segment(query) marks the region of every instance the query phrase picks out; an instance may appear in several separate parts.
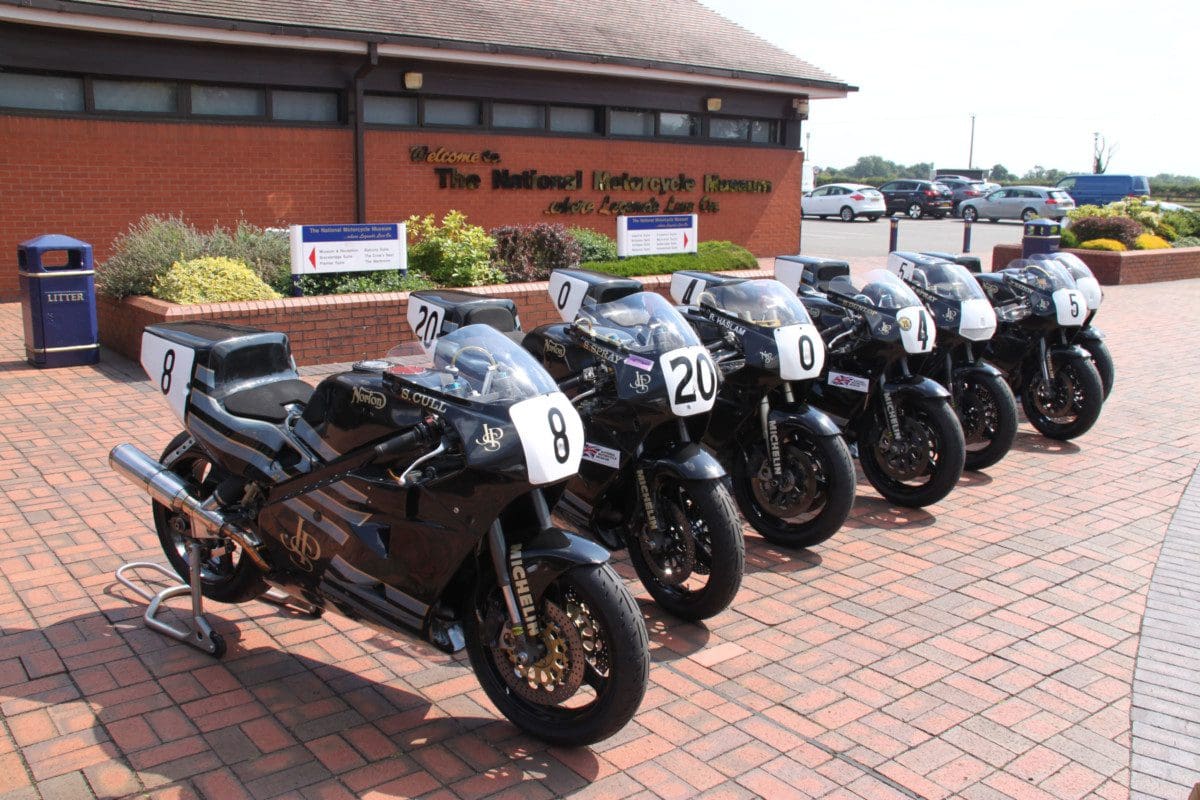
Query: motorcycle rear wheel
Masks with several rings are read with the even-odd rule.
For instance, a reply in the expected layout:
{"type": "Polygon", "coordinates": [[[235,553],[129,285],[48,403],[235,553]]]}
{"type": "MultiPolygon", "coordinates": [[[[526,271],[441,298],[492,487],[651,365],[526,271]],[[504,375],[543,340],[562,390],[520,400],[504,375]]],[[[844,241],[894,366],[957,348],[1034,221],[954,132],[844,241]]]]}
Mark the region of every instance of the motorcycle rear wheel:
{"type": "MultiPolygon", "coordinates": [[[[240,603],[257,597],[267,590],[261,571],[245,553],[230,540],[202,540],[201,563],[201,580],[202,594],[205,598],[224,603],[240,603]],[[221,547],[225,552],[213,555],[221,547]]],[[[153,505],[153,515],[160,544],[171,567],[185,583],[190,583],[190,571],[186,544],[189,538],[190,522],[187,515],[175,512],[155,501],[153,505]]],[[[205,499],[227,475],[223,474],[198,444],[194,444],[170,465],[171,471],[186,481],[192,496],[205,499]]],[[[180,448],[189,437],[189,433],[181,432],[167,446],[159,460],[164,463],[169,455],[180,448]]]]}
{"type": "Polygon", "coordinates": [[[1035,369],[1032,377],[1022,389],[1022,403],[1026,416],[1036,429],[1048,438],[1067,440],[1077,437],[1088,431],[1099,418],[1104,400],[1101,377],[1092,361],[1086,358],[1053,356],[1054,371],[1053,386],[1046,387],[1040,370],[1035,369]]]}
{"type": "Polygon", "coordinates": [[[608,564],[574,567],[556,578],[537,601],[541,640],[546,647],[546,655],[530,669],[521,670],[503,640],[485,631],[484,620],[505,617],[498,589],[488,593],[483,607],[467,615],[465,627],[467,652],[474,672],[489,698],[512,723],[526,733],[555,745],[582,746],[603,740],[620,730],[635,715],[646,690],[649,666],[649,644],[643,618],[627,588],[608,564]]]}
{"type": "Polygon", "coordinates": [[[824,542],[840,529],[852,508],[856,491],[855,471],[849,450],[842,436],[815,436],[801,428],[780,426],[780,444],[783,475],[792,490],[784,493],[771,484],[773,479],[767,451],[760,442],[744,445],[735,458],[732,473],[734,497],[746,521],[767,540],[783,547],[808,548],[824,542]]]}
{"type": "Polygon", "coordinates": [[[970,470],[982,470],[1000,461],[1009,451],[1014,441],[1018,425],[1015,399],[1007,383],[1000,377],[987,374],[972,374],[962,380],[955,393],[958,400],[957,412],[963,429],[966,447],[964,468],[970,470]]]}
{"type": "Polygon", "coordinates": [[[898,420],[906,440],[901,448],[890,441],[891,435],[882,408],[875,414],[858,446],[861,466],[868,480],[885,498],[901,506],[919,508],[938,502],[948,495],[960,479],[965,457],[965,448],[962,429],[952,408],[946,401],[916,401],[899,399],[895,401],[898,420]]]}
{"type": "Polygon", "coordinates": [[[696,621],[712,617],[727,608],[740,588],[745,559],[742,526],[726,479],[686,480],[667,477],[656,482],[653,492],[661,531],[651,531],[644,517],[629,546],[631,562],[648,592],[663,609],[680,618],[696,621]]]}

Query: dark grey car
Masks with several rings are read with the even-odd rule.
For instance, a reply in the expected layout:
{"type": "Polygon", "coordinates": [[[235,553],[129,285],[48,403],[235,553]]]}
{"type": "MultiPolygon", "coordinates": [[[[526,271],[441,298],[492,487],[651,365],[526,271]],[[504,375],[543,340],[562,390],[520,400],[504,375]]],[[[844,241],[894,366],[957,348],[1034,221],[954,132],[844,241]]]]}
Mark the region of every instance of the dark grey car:
{"type": "Polygon", "coordinates": [[[937,180],[952,191],[952,206],[951,211],[952,215],[958,216],[962,201],[981,197],[986,194],[989,186],[985,181],[962,178],[950,178],[942,176],[937,180]]]}

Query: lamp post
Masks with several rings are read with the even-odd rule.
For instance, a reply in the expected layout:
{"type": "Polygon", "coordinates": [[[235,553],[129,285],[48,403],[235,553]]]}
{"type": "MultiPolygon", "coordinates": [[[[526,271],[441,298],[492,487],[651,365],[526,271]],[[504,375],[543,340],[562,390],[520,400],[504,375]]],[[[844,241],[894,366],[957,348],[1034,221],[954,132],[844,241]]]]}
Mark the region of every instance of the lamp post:
{"type": "Polygon", "coordinates": [[[974,144],[975,122],[976,114],[971,112],[970,117],[971,121],[970,142],[968,164],[968,169],[973,169],[973,150],[974,144]]]}

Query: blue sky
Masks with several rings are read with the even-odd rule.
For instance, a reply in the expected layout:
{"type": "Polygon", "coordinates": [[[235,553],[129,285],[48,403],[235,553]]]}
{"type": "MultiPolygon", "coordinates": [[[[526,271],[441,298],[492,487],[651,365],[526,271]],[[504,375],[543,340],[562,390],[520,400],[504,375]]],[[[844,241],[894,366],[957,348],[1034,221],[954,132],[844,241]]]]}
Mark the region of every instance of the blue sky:
{"type": "Polygon", "coordinates": [[[931,162],[940,167],[966,167],[970,146],[970,114],[975,113],[974,166],[987,167],[999,162],[1019,175],[1035,165],[1072,171],[1090,171],[1094,132],[1100,132],[1114,148],[1109,172],[1144,174],[1172,173],[1200,176],[1200,102],[1197,98],[1200,4],[1190,2],[1078,0],[971,3],[949,0],[828,2],[760,0],[700,0],[704,4],[778,46],[860,88],[847,99],[814,101],[806,131],[811,134],[810,162],[820,166],[846,167],[862,155],[877,155],[902,163],[931,162]]]}

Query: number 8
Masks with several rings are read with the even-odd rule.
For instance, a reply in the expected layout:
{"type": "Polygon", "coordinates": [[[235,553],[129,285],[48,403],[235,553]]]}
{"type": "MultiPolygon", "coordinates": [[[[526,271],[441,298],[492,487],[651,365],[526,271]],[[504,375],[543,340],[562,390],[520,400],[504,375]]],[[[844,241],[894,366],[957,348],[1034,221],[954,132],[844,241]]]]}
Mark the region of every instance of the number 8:
{"type": "Polygon", "coordinates": [[[161,392],[165,395],[169,393],[173,380],[172,375],[175,363],[176,357],[174,349],[169,349],[164,355],[160,385],[161,392]]]}
{"type": "Polygon", "coordinates": [[[554,457],[558,463],[563,464],[567,462],[570,454],[570,448],[564,415],[558,408],[551,408],[548,412],[548,424],[553,437],[554,457]]]}

